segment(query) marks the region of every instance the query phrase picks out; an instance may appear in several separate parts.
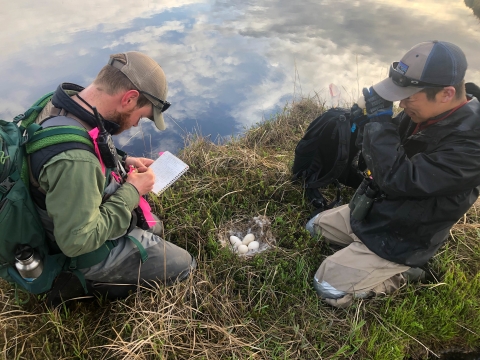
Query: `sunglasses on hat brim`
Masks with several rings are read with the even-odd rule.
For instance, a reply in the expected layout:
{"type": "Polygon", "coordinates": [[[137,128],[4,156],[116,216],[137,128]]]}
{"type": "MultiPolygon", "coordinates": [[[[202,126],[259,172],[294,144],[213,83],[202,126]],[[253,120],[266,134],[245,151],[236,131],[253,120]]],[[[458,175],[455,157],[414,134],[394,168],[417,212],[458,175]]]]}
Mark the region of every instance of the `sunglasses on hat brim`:
{"type": "Polygon", "coordinates": [[[402,87],[445,87],[450,85],[443,85],[430,83],[417,80],[407,77],[397,70],[397,65],[398,67],[399,62],[393,62],[390,67],[389,72],[389,76],[392,80],[395,85],[402,87]]]}
{"type": "Polygon", "coordinates": [[[155,104],[153,105],[160,109],[162,113],[166,111],[171,105],[171,103],[167,101],[159,99],[159,98],[147,92],[140,90],[138,90],[139,93],[147,95],[154,99],[154,100],[158,102],[162,105],[161,109],[158,105],[157,107],[155,104]]]}

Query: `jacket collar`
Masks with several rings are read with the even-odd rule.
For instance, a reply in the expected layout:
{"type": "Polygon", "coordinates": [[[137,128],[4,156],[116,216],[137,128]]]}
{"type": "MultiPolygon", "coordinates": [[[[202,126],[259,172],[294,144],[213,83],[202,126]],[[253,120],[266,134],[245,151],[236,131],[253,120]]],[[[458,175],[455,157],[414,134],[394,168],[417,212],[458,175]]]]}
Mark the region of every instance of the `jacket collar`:
{"type": "MultiPolygon", "coordinates": [[[[88,123],[92,128],[97,126],[96,121],[94,115],[78,104],[70,97],[77,93],[78,93],[84,89],[83,87],[72,83],[63,83],[58,86],[52,98],[52,103],[55,107],[63,109],[75,116],[88,123]]],[[[112,135],[118,131],[119,125],[113,122],[108,120],[104,120],[104,125],[106,130],[112,135]]]]}
{"type": "MultiPolygon", "coordinates": [[[[478,137],[478,133],[480,132],[480,103],[476,98],[472,98],[470,101],[456,111],[450,116],[421,130],[414,135],[409,136],[409,139],[424,142],[437,143],[442,139],[450,134],[457,132],[464,132],[465,136],[473,136],[478,137]]],[[[404,115],[410,122],[409,130],[416,126],[411,121],[409,117],[404,114],[404,115]]]]}

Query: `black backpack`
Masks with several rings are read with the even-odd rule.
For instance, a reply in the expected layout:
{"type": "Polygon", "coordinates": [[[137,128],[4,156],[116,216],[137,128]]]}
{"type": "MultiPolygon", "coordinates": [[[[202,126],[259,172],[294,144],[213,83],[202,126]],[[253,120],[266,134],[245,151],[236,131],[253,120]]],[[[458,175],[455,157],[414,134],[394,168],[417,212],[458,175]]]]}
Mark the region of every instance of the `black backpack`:
{"type": "Polygon", "coordinates": [[[480,87],[473,83],[470,82],[465,84],[466,92],[468,94],[470,94],[474,96],[480,101],[480,87]]]}
{"type": "MultiPolygon", "coordinates": [[[[296,146],[292,171],[294,180],[304,180],[305,194],[316,209],[315,214],[342,204],[341,191],[341,184],[355,189],[359,186],[363,178],[358,170],[358,161],[362,162],[360,151],[355,145],[357,139],[358,131],[356,123],[351,123],[350,109],[342,108],[331,108],[310,123],[303,137],[296,146]],[[329,203],[320,190],[333,183],[337,189],[336,199],[329,203]]],[[[361,116],[355,120],[365,121],[366,116],[361,116]]]]}

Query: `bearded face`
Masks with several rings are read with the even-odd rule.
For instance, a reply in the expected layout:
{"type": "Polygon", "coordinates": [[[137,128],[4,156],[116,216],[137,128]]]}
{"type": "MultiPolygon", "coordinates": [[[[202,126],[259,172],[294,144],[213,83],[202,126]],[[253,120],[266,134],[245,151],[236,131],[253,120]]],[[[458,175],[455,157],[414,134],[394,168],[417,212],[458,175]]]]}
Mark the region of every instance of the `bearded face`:
{"type": "Polygon", "coordinates": [[[130,122],[130,118],[133,112],[133,111],[126,112],[122,113],[115,111],[112,114],[107,117],[108,120],[113,122],[120,126],[119,127],[118,130],[112,135],[117,135],[121,133],[126,130],[130,129],[133,125],[130,122]]]}

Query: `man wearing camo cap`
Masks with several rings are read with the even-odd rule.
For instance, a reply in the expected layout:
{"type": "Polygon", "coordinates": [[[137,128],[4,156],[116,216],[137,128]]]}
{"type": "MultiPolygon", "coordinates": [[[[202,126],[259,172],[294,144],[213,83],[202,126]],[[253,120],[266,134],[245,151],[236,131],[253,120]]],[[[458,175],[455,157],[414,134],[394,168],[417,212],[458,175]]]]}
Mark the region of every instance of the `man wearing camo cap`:
{"type": "MultiPolygon", "coordinates": [[[[150,285],[154,281],[169,283],[185,279],[195,266],[195,260],[188,252],[161,238],[163,230],[161,223],[146,231],[145,222],[140,222],[141,214],[137,210],[141,196],[152,190],[156,176],[149,167],[153,163],[152,159],[131,157],[124,154],[118,155],[113,175],[105,172],[99,160],[99,155],[93,152],[89,146],[79,143],[55,144],[31,155],[31,167],[33,178],[32,193],[44,227],[52,246],[74,260],[72,274],[61,274],[49,296],[52,303],[75,296],[83,295],[81,283],[82,273],[89,293],[107,294],[116,297],[124,297],[137,283],[150,285]],[[136,170],[127,175],[123,170],[131,167],[136,170]],[[110,179],[105,190],[106,176],[110,179]]],[[[95,111],[109,134],[118,134],[139,124],[140,119],[147,118],[153,121],[159,130],[165,130],[163,113],[171,105],[167,100],[167,81],[162,68],[151,58],[139,52],[132,51],[112,55],[93,82],[85,88],[71,83],[63,83],[56,90],[51,101],[35,121],[45,128],[51,126],[73,126],[82,127],[89,131],[98,126],[95,111]]]]}

